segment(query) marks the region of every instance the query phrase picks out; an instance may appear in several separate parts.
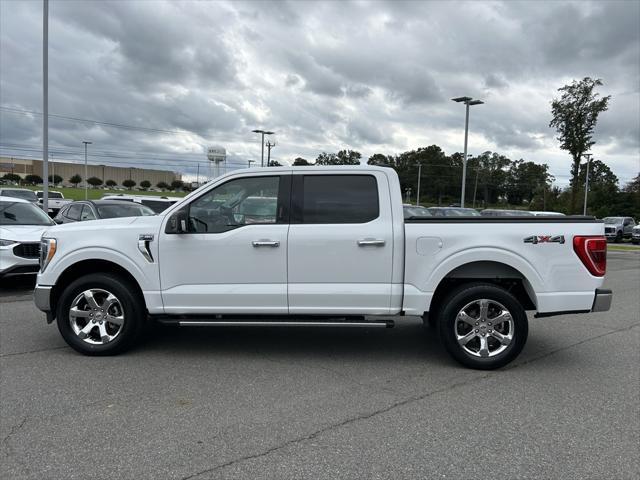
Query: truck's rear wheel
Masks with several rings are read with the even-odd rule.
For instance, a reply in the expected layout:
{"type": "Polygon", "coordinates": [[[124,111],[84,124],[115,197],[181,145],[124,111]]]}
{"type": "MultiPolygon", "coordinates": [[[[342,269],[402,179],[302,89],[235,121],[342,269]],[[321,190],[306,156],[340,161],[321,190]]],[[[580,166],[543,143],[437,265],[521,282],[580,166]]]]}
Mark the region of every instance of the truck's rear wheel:
{"type": "Polygon", "coordinates": [[[440,338],[448,352],[458,361],[468,367],[479,369],[493,369],[502,367],[517,357],[526,343],[528,332],[528,323],[525,310],[516,298],[504,289],[491,284],[467,284],[453,291],[444,301],[438,317],[438,327],[440,338]]]}
{"type": "Polygon", "coordinates": [[[144,321],[144,308],[134,288],[123,279],[111,274],[90,274],[75,280],[63,291],[58,304],[57,321],[59,330],[66,342],[78,352],[88,355],[110,355],[118,353],[130,347],[138,336],[144,321]]]}

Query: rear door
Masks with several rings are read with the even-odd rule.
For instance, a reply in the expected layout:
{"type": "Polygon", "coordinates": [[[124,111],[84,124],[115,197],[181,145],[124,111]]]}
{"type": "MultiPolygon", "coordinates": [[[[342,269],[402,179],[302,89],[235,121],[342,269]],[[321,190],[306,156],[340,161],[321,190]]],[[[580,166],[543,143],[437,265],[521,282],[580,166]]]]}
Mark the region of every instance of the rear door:
{"type": "Polygon", "coordinates": [[[290,314],[384,314],[389,312],[391,291],[393,251],[393,232],[388,179],[380,172],[352,172],[326,174],[294,172],[292,187],[291,223],[288,240],[288,288],[289,310],[290,314]]]}

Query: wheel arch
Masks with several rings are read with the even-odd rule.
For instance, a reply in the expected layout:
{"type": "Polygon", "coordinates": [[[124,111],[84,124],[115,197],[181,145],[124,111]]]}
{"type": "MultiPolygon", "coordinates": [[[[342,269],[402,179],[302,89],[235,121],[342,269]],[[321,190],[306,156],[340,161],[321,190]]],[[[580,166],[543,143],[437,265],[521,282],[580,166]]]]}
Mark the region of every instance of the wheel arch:
{"type": "Polygon", "coordinates": [[[495,285],[505,289],[515,296],[525,310],[535,310],[537,304],[536,291],[528,276],[522,273],[518,268],[503,262],[492,260],[475,260],[454,267],[441,276],[434,291],[428,310],[430,315],[436,314],[447,294],[460,285],[467,283],[486,283],[495,285]]]}
{"type": "Polygon", "coordinates": [[[141,287],[138,281],[127,269],[116,263],[108,260],[100,259],[88,259],[78,261],[68,266],[58,277],[51,293],[51,311],[55,314],[57,310],[57,303],[64,288],[77,278],[92,273],[110,273],[118,276],[126,280],[135,289],[135,293],[143,303],[143,308],[146,308],[145,298],[141,287]]]}

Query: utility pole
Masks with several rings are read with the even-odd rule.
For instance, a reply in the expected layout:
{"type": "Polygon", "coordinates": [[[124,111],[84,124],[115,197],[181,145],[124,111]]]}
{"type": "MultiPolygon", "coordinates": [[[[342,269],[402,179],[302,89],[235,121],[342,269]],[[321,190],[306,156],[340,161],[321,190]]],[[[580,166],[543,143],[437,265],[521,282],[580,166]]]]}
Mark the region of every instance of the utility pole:
{"type": "Polygon", "coordinates": [[[197,173],[196,184],[199,186],[197,187],[201,186],[199,184],[199,162],[197,165],[197,173]]]}
{"type": "Polygon", "coordinates": [[[418,169],[417,188],[417,192],[416,205],[419,206],[420,206],[420,191],[421,175],[421,171],[422,165],[420,162],[418,165],[418,169]]]}
{"type": "Polygon", "coordinates": [[[271,149],[276,146],[275,142],[271,143],[273,142],[268,141],[266,145],[268,150],[267,167],[271,166],[270,165],[270,157],[271,149]]]}
{"type": "Polygon", "coordinates": [[[474,100],[470,97],[465,96],[461,97],[454,98],[451,100],[460,103],[464,103],[466,106],[465,127],[464,144],[463,172],[462,173],[461,199],[460,206],[464,208],[465,198],[466,176],[467,152],[468,139],[469,117],[469,110],[470,106],[484,104],[484,102],[480,100],[474,100]]]}
{"type": "Polygon", "coordinates": [[[87,146],[93,142],[87,141],[83,141],[84,147],[85,166],[84,170],[84,174],[85,178],[84,177],[85,187],[85,200],[88,200],[88,181],[87,154],[87,146]]]}
{"type": "Polygon", "coordinates": [[[274,132],[257,129],[252,131],[253,133],[257,133],[261,134],[261,167],[264,167],[264,145],[265,147],[264,140],[264,136],[267,135],[272,135],[274,132]]]}
{"type": "Polygon", "coordinates": [[[48,214],[48,193],[49,189],[48,174],[48,86],[48,4],[48,0],[43,0],[43,136],[43,198],[43,211],[48,214]]]}
{"type": "Polygon", "coordinates": [[[589,172],[590,162],[592,155],[593,154],[583,154],[583,156],[587,158],[586,176],[585,181],[585,189],[584,198],[583,215],[585,215],[586,217],[587,211],[587,200],[588,194],[589,176],[589,172]]]}

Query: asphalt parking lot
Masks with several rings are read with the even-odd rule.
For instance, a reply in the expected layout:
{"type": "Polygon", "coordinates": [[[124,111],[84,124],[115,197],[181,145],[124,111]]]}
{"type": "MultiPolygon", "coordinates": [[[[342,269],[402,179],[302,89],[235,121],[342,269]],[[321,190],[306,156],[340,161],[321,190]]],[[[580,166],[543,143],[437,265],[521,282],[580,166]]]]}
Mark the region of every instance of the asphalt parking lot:
{"type": "Polygon", "coordinates": [[[640,477],[640,252],[609,252],[607,287],[614,289],[614,302],[611,312],[531,320],[529,341],[518,361],[501,371],[482,372],[465,369],[452,362],[434,337],[423,331],[420,320],[408,318],[391,330],[273,329],[155,329],[137,349],[119,357],[86,358],[66,347],[54,325],[47,325],[31,301],[28,282],[4,284],[0,298],[0,479],[76,479],[347,478],[588,478],[631,479],[640,477]]]}

